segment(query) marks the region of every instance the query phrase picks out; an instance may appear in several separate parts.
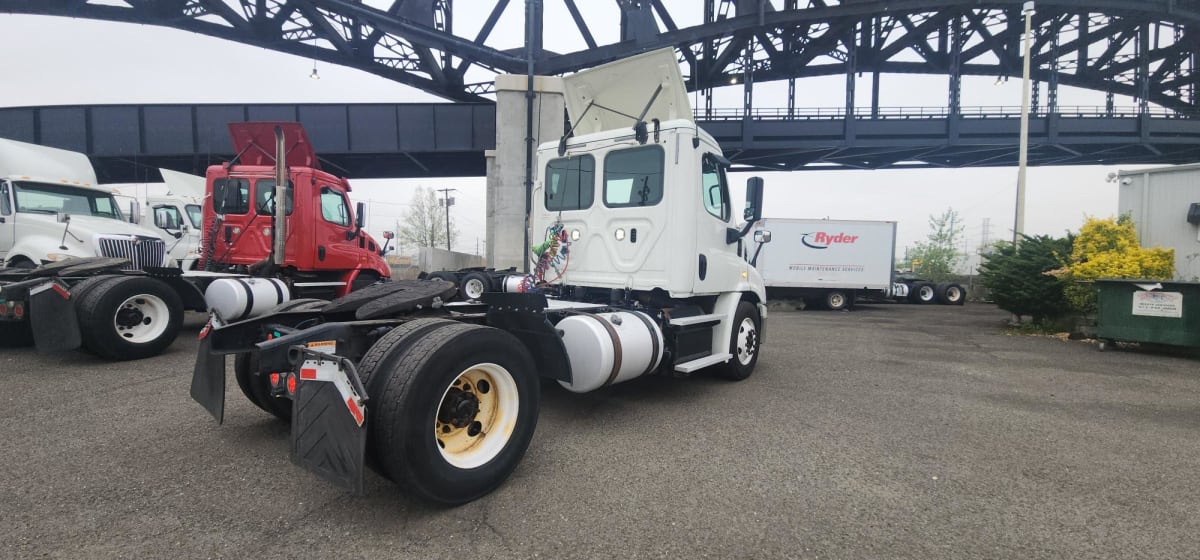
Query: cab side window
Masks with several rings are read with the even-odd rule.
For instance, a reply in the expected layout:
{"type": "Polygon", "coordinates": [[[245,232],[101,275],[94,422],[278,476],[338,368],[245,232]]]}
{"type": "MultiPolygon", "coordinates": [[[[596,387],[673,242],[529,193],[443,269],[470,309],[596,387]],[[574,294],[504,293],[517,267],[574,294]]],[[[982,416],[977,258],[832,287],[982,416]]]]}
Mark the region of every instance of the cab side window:
{"type": "Polygon", "coordinates": [[[326,221],[346,227],[350,226],[350,216],[347,204],[341,193],[329,187],[322,187],[320,193],[321,210],[322,216],[326,221]]]}
{"type": "Polygon", "coordinates": [[[213,182],[213,199],[214,212],[218,214],[245,214],[249,212],[250,187],[250,181],[246,179],[219,178],[213,182]]]}
{"type": "Polygon", "coordinates": [[[659,146],[655,145],[608,152],[604,162],[604,202],[607,207],[623,207],[652,206],[658,204],[663,198],[664,150],[659,146]]]}
{"type": "MultiPolygon", "coordinates": [[[[261,179],[255,182],[255,202],[256,212],[260,215],[273,215],[275,211],[275,207],[274,203],[276,182],[275,179],[261,179]]],[[[292,181],[289,180],[286,189],[285,211],[287,215],[292,215],[293,207],[294,190],[292,181]]]]}
{"type": "Polygon", "coordinates": [[[547,164],[544,201],[546,210],[555,211],[579,210],[589,208],[593,205],[595,185],[594,157],[590,155],[583,155],[574,157],[554,159],[547,164]]]}
{"type": "Polygon", "coordinates": [[[710,214],[719,219],[727,222],[730,217],[730,204],[725,169],[712,155],[705,154],[702,161],[702,195],[705,208],[710,214]]]}
{"type": "Polygon", "coordinates": [[[8,215],[12,213],[12,210],[10,200],[10,193],[8,181],[0,181],[0,215],[8,215]]]}

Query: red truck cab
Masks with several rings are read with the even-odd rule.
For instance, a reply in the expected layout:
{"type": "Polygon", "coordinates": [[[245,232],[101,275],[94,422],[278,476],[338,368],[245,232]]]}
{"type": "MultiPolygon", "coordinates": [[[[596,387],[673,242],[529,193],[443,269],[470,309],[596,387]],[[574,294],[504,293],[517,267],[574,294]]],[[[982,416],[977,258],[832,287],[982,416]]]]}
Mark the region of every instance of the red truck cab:
{"type": "Polygon", "coordinates": [[[245,270],[270,258],[274,238],[275,178],[274,130],[277,125],[283,129],[289,178],[284,262],[276,274],[300,282],[344,282],[333,291],[337,297],[391,275],[390,269],[381,255],[381,246],[362,229],[363,207],[360,202],[357,220],[349,199],[350,185],[347,180],[321,170],[314,150],[303,128],[297,123],[256,122],[228,124],[236,155],[233,161],[209,167],[206,173],[206,197],[203,209],[202,261],[206,270],[245,270]]]}

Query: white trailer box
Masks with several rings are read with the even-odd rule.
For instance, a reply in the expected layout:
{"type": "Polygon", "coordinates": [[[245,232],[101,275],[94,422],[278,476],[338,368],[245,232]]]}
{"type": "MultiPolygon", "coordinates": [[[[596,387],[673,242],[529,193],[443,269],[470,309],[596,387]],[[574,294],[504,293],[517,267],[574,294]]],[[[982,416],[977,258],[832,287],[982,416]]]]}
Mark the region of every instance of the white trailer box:
{"type": "Polygon", "coordinates": [[[891,221],[854,221],[768,218],[761,221],[755,229],[771,231],[772,242],[763,246],[756,264],[769,291],[782,295],[817,300],[831,308],[840,309],[852,304],[855,296],[862,292],[876,292],[887,296],[892,288],[894,265],[896,223],[891,221]]]}

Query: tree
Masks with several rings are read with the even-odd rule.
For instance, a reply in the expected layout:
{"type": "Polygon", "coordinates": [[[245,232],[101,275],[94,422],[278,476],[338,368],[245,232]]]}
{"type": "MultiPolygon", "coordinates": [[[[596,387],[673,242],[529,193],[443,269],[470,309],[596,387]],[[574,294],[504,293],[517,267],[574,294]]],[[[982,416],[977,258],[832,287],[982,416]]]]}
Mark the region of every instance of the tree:
{"type": "Polygon", "coordinates": [[[1093,218],[1087,219],[1074,241],[1069,264],[1054,273],[1066,283],[1065,293],[1074,308],[1081,313],[1095,312],[1096,292],[1090,281],[1105,278],[1116,278],[1165,280],[1174,277],[1174,249],[1142,248],[1138,239],[1135,224],[1127,214],[1120,217],[1103,219],[1093,218]]]}
{"type": "Polygon", "coordinates": [[[964,228],[960,217],[955,210],[949,208],[940,215],[931,215],[929,219],[930,232],[926,241],[919,243],[911,253],[912,260],[920,262],[919,266],[914,267],[914,272],[921,277],[934,282],[940,282],[952,279],[955,275],[957,267],[963,261],[963,256],[957,249],[961,242],[961,237],[964,228]]]}
{"type": "MultiPolygon", "coordinates": [[[[446,212],[432,188],[419,187],[401,221],[397,235],[401,240],[407,243],[412,243],[419,247],[427,247],[444,248],[447,244],[447,237],[446,212]]],[[[451,243],[457,239],[458,232],[451,217],[449,230],[451,243]]]]}
{"type": "Polygon", "coordinates": [[[1054,238],[1045,235],[1033,237],[1024,235],[1017,246],[1010,242],[999,242],[993,246],[980,267],[980,277],[991,298],[1000,308],[1017,316],[1019,321],[1022,316],[1030,316],[1035,324],[1043,325],[1068,313],[1072,309],[1064,294],[1064,283],[1048,273],[1061,267],[1070,254],[1074,238],[1069,235],[1065,238],[1054,238]]]}

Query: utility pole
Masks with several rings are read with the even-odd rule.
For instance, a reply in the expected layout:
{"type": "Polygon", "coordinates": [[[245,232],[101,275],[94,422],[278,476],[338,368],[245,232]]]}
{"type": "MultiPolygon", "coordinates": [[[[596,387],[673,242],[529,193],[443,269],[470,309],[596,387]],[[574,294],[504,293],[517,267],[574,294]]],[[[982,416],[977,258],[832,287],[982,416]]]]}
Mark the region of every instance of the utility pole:
{"type": "Polygon", "coordinates": [[[440,201],[445,208],[446,234],[446,247],[447,251],[451,251],[451,247],[450,208],[455,203],[455,199],[449,196],[449,192],[458,190],[453,188],[436,189],[443,194],[443,199],[440,201]]]}
{"type": "Polygon", "coordinates": [[[1020,124],[1019,155],[1019,163],[1016,202],[1013,233],[1013,242],[1015,246],[1024,232],[1024,223],[1028,150],[1028,139],[1030,100],[1030,91],[1029,86],[1030,76],[1031,24],[1035,3],[1031,1],[1026,1],[1023,6],[1022,13],[1025,25],[1022,92],[1022,110],[1020,124]]]}

